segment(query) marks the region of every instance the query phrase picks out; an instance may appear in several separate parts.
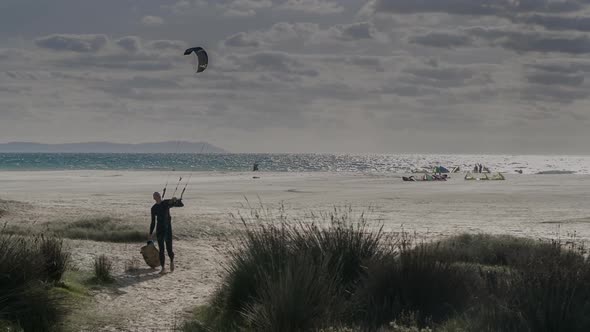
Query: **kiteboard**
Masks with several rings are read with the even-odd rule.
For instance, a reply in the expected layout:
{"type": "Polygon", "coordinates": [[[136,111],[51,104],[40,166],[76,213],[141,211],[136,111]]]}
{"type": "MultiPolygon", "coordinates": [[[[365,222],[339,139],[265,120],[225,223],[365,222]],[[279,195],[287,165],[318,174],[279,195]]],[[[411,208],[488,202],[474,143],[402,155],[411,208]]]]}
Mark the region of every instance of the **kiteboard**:
{"type": "Polygon", "coordinates": [[[156,268],[160,265],[159,256],[159,252],[152,241],[148,241],[146,245],[142,247],[141,246],[140,252],[145,260],[146,264],[152,268],[156,268]]]}

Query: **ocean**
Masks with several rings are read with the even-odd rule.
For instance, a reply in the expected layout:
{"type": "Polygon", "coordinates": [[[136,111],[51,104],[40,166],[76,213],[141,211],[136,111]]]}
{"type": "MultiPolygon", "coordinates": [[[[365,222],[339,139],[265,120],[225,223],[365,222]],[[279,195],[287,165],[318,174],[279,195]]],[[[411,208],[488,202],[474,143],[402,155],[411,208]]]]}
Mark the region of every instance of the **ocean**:
{"type": "Polygon", "coordinates": [[[412,155],[380,154],[210,154],[124,154],[76,153],[0,153],[0,171],[88,170],[173,170],[227,172],[238,172],[251,171],[254,163],[258,163],[260,172],[336,172],[384,174],[389,173],[404,173],[423,168],[430,169],[439,165],[449,168],[460,167],[462,171],[471,170],[476,163],[481,163],[492,171],[511,173],[521,170],[525,174],[547,173],[552,174],[590,174],[590,156],[552,156],[530,155],[436,155],[416,154],[412,155]]]}

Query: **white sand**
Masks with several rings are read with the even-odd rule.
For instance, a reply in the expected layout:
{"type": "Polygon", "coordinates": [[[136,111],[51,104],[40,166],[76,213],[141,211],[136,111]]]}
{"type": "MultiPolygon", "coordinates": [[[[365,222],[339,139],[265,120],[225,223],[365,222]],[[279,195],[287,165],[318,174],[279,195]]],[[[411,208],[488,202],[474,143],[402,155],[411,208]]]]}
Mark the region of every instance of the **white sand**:
{"type": "MultiPolygon", "coordinates": [[[[115,293],[101,292],[94,298],[106,317],[121,317],[104,322],[103,330],[145,331],[148,327],[164,331],[183,318],[187,310],[206,301],[218,283],[227,243],[217,236],[233,228],[229,214],[241,211],[247,213],[245,196],[254,207],[261,201],[270,208],[283,202],[288,216],[299,217],[311,212],[329,211],[335,206],[352,205],[357,214],[371,206],[373,219],[381,219],[387,230],[400,231],[402,224],[406,231],[416,231],[433,236],[470,232],[504,233],[523,236],[568,238],[574,231],[579,239],[590,240],[590,175],[508,175],[506,181],[466,181],[459,175],[446,182],[402,182],[398,175],[382,176],[324,173],[195,173],[185,195],[185,208],[172,210],[175,235],[182,239],[175,242],[178,270],[159,279],[147,270],[138,277],[124,273],[124,262],[134,256],[139,257],[139,245],[100,243],[89,241],[71,241],[76,264],[82,269],[90,269],[95,255],[106,254],[116,259],[119,284],[115,293]],[[139,316],[150,311],[150,318],[139,316]],[[253,179],[253,174],[262,178],[253,179]]],[[[92,171],[60,171],[56,172],[0,172],[0,210],[7,210],[0,220],[12,224],[34,224],[41,228],[46,223],[69,222],[85,217],[110,216],[148,229],[151,193],[162,189],[168,173],[157,172],[92,171]]],[[[167,196],[171,197],[178,177],[171,178],[167,196]]]]}

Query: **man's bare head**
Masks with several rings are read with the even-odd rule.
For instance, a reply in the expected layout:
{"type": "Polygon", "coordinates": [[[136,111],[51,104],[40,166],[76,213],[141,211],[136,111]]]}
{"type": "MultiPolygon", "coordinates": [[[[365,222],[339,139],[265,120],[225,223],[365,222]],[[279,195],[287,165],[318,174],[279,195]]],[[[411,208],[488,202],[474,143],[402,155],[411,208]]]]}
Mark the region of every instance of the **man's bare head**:
{"type": "Polygon", "coordinates": [[[162,200],[161,196],[159,192],[154,192],[153,195],[153,199],[158,203],[160,203],[162,200]]]}

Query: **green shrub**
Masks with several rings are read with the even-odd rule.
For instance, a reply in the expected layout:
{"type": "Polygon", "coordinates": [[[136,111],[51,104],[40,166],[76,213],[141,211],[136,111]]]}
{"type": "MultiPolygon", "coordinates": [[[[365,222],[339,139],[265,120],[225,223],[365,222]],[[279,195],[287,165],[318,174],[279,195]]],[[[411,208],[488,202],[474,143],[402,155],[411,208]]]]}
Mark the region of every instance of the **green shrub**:
{"type": "Polygon", "coordinates": [[[355,223],[350,222],[349,217],[333,217],[326,227],[303,223],[289,224],[281,222],[277,224],[270,224],[259,222],[253,225],[242,219],[245,230],[239,240],[238,245],[231,253],[224,279],[211,304],[214,319],[206,324],[220,330],[233,330],[253,325],[257,329],[272,330],[272,326],[263,324],[278,324],[282,330],[290,325],[295,327],[304,325],[316,327],[342,313],[334,304],[347,302],[365,271],[363,263],[383,254],[386,250],[381,245],[383,234],[381,230],[370,231],[364,218],[355,223]],[[303,314],[313,317],[323,317],[310,319],[305,324],[300,320],[303,314]],[[302,282],[302,287],[290,287],[295,281],[302,282]],[[322,294],[321,300],[316,298],[316,294],[322,294]],[[311,303],[305,302],[306,297],[311,303]]]}
{"type": "Polygon", "coordinates": [[[439,261],[436,256],[427,246],[420,245],[412,249],[402,249],[398,257],[387,257],[370,263],[367,275],[362,287],[355,293],[358,323],[370,330],[374,330],[390,322],[398,320],[407,312],[413,312],[419,326],[426,326],[432,323],[441,323],[456,313],[465,309],[474,298],[479,281],[473,267],[439,261]]]}
{"type": "Polygon", "coordinates": [[[53,294],[51,290],[53,283],[60,280],[67,265],[69,254],[63,251],[60,239],[45,239],[41,237],[28,238],[0,235],[0,321],[8,321],[26,331],[47,331],[60,322],[66,313],[63,298],[57,294],[53,294]]]}
{"type": "Polygon", "coordinates": [[[112,275],[112,270],[113,266],[112,262],[108,257],[104,255],[99,255],[101,256],[96,257],[94,263],[94,281],[101,283],[111,283],[115,280],[112,275]]]}

